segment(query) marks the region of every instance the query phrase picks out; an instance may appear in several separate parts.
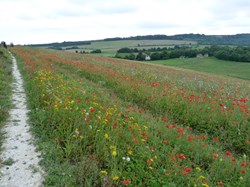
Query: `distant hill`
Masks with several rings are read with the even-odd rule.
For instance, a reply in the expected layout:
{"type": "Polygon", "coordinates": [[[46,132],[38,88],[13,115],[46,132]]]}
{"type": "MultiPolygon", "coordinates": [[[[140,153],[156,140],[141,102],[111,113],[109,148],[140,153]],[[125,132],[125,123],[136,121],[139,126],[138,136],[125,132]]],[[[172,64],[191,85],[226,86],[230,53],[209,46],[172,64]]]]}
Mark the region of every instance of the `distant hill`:
{"type": "Polygon", "coordinates": [[[194,34],[180,34],[178,35],[169,36],[165,35],[152,35],[138,36],[134,36],[122,38],[117,37],[115,38],[108,38],[103,40],[106,41],[125,40],[182,40],[195,41],[199,43],[197,44],[204,45],[227,45],[246,46],[250,46],[250,34],[246,34],[226,35],[214,35],[194,34]]]}
{"type": "Polygon", "coordinates": [[[67,42],[65,41],[60,43],[58,42],[53,43],[41,44],[31,44],[27,46],[43,47],[49,47],[54,48],[67,47],[77,45],[89,45],[92,43],[89,41],[69,41],[67,42]]]}
{"type": "Polygon", "coordinates": [[[57,43],[41,44],[32,44],[28,46],[44,47],[57,48],[72,46],[83,45],[89,45],[92,43],[90,42],[99,41],[109,41],[130,40],[179,40],[194,41],[201,45],[224,45],[245,46],[250,46],[250,34],[246,34],[226,35],[210,35],[198,34],[194,34],[190,33],[192,34],[181,34],[169,36],[167,35],[147,35],[141,36],[121,37],[108,38],[101,40],[83,41],[79,41],[73,42],[75,41],[57,43]]]}

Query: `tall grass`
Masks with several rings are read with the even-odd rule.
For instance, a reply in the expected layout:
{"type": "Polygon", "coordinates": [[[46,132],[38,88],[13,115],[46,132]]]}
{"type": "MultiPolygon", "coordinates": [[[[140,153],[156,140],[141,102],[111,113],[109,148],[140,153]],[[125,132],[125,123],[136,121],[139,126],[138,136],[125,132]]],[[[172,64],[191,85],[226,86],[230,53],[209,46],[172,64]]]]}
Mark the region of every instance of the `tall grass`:
{"type": "Polygon", "coordinates": [[[40,139],[40,147],[45,152],[43,164],[47,167],[48,176],[45,183],[46,186],[223,186],[245,186],[249,184],[250,173],[249,156],[246,148],[249,144],[245,145],[241,139],[229,141],[228,136],[235,133],[231,126],[237,126],[245,139],[249,136],[240,128],[246,128],[246,122],[248,118],[248,101],[244,91],[239,90],[245,85],[232,83],[237,89],[231,91],[231,84],[220,81],[215,78],[202,75],[194,75],[170,69],[164,69],[151,66],[104,58],[78,55],[65,53],[46,52],[28,48],[15,48],[13,52],[19,57],[19,65],[23,65],[24,73],[26,73],[26,87],[28,94],[31,112],[31,120],[35,130],[40,139]],[[231,96],[236,104],[232,116],[224,116],[232,113],[225,108],[229,107],[231,96]],[[236,146],[232,142],[242,143],[242,149],[236,146]],[[231,124],[230,119],[234,122],[241,121],[240,125],[236,123],[231,124]],[[220,125],[216,120],[224,123],[220,125]],[[246,154],[240,154],[242,150],[246,154]],[[240,111],[243,106],[244,111],[240,111]]]}
{"type": "MultiPolygon", "coordinates": [[[[11,71],[12,65],[12,64],[8,54],[6,50],[5,49],[0,47],[0,129],[2,128],[8,116],[8,112],[10,108],[11,103],[10,99],[11,91],[12,73],[11,75],[12,69],[11,71]]],[[[0,151],[1,149],[1,144],[3,140],[3,132],[0,131],[0,151]]]]}

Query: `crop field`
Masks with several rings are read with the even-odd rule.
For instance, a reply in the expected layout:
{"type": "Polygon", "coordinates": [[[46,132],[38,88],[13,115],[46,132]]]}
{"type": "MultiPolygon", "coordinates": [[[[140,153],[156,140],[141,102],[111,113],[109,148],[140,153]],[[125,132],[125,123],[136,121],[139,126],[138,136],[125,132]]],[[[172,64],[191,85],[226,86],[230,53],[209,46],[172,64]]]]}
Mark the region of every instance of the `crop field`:
{"type": "Polygon", "coordinates": [[[164,65],[171,66],[188,69],[204,72],[220,75],[239,78],[243,79],[250,80],[250,63],[241,62],[237,62],[221,60],[211,57],[207,58],[192,58],[178,59],[160,60],[154,61],[150,61],[150,63],[160,64],[164,65]]]}
{"type": "Polygon", "coordinates": [[[80,48],[84,50],[89,50],[100,49],[103,51],[115,51],[115,52],[119,49],[125,47],[142,49],[140,48],[162,47],[165,47],[177,45],[181,45],[183,44],[187,45],[191,44],[195,44],[198,43],[193,41],[179,40],[120,40],[118,41],[97,41],[91,42],[91,45],[83,45],[77,46],[80,48]]]}
{"type": "Polygon", "coordinates": [[[45,186],[131,186],[174,187],[201,186],[205,187],[222,186],[234,186],[247,187],[250,183],[250,115],[249,111],[250,101],[250,82],[246,80],[234,79],[164,66],[131,61],[36,48],[22,47],[11,48],[17,59],[26,83],[26,89],[29,100],[31,122],[34,131],[38,138],[37,142],[43,154],[43,159],[42,163],[47,173],[45,186]]]}

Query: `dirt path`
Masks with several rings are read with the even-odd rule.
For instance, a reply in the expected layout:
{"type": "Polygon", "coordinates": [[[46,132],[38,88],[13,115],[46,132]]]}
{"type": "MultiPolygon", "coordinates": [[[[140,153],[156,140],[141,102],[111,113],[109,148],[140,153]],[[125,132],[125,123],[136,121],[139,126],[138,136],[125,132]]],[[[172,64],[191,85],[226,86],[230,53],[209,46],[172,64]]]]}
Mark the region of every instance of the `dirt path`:
{"type": "Polygon", "coordinates": [[[40,160],[39,155],[40,155],[36,150],[32,142],[32,136],[29,130],[29,126],[27,123],[28,115],[27,117],[28,110],[26,104],[26,96],[24,90],[22,77],[21,76],[16,63],[16,59],[11,55],[13,60],[13,67],[12,71],[14,79],[14,82],[12,86],[13,95],[12,96],[13,106],[10,112],[10,116],[4,129],[3,130],[6,136],[6,140],[3,144],[3,152],[0,158],[5,164],[2,166],[0,166],[0,187],[42,187],[43,176],[43,172],[38,164],[40,160]]]}

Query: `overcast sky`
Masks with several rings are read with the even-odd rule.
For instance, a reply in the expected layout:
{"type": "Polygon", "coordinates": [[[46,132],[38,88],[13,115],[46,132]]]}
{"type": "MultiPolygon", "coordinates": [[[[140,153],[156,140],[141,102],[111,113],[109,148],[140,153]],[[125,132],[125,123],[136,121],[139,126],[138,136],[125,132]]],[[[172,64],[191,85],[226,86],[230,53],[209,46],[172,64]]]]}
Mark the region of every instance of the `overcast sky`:
{"type": "Polygon", "coordinates": [[[77,41],[98,39],[102,39],[112,37],[126,37],[139,35],[160,34],[173,35],[187,33],[214,34],[227,34],[250,33],[250,0],[0,0],[0,40],[17,44],[46,43],[68,41],[77,41]]]}

